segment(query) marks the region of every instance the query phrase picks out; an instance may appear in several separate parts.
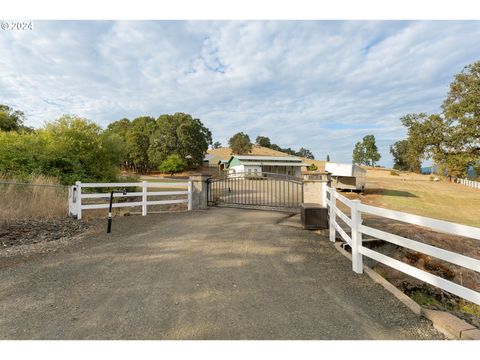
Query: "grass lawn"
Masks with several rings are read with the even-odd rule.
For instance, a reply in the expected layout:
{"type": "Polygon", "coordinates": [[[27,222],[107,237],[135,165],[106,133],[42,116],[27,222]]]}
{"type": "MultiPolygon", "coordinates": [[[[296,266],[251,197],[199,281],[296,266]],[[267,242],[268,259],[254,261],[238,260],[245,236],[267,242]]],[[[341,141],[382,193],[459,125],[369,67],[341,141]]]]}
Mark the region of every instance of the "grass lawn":
{"type": "Polygon", "coordinates": [[[480,190],[449,182],[445,180],[437,182],[430,181],[430,176],[417,174],[400,172],[399,176],[390,175],[390,171],[380,170],[367,170],[367,185],[365,193],[359,197],[364,203],[410,213],[453,222],[480,227],[480,190]]]}

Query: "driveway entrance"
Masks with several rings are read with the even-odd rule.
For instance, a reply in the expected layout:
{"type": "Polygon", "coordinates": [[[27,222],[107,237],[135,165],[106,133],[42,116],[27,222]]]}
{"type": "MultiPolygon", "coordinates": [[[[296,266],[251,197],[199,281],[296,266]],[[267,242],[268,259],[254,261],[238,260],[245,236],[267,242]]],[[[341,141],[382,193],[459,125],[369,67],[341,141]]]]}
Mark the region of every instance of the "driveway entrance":
{"type": "Polygon", "coordinates": [[[248,208],[255,208],[272,209],[293,212],[299,212],[301,203],[303,202],[303,183],[302,179],[286,175],[262,172],[263,173],[250,172],[245,173],[232,173],[207,180],[207,200],[209,206],[218,206],[248,208]]]}
{"type": "Polygon", "coordinates": [[[336,251],[327,240],[312,232],[277,224],[286,217],[285,213],[239,209],[212,208],[202,211],[116,218],[112,234],[98,234],[90,237],[64,253],[51,254],[0,270],[0,339],[432,339],[441,338],[428,321],[414,314],[389,293],[365,275],[352,274],[350,261],[336,251]]]}

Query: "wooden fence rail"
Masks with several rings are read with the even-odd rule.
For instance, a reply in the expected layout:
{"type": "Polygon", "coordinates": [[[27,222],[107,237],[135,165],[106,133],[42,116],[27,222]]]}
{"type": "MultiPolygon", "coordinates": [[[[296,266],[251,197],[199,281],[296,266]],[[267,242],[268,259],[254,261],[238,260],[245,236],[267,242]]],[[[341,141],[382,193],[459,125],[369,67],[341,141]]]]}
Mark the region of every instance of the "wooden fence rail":
{"type": "Polygon", "coordinates": [[[108,209],[109,205],[108,202],[97,204],[88,204],[82,203],[82,199],[106,199],[110,198],[110,193],[83,193],[82,189],[95,188],[110,188],[114,189],[123,188],[121,189],[133,187],[141,189],[142,191],[127,192],[125,195],[116,193],[114,198],[141,197],[141,201],[133,202],[126,202],[114,203],[112,207],[116,208],[125,207],[142,207],[142,216],[148,215],[148,205],[156,205],[188,203],[188,210],[192,210],[192,185],[190,181],[186,182],[148,182],[145,181],[136,183],[84,183],[78,182],[69,189],[69,214],[81,219],[83,210],[100,209],[108,209]],[[153,196],[171,196],[174,195],[186,195],[185,198],[178,199],[156,200],[149,200],[148,197],[153,196]],[[160,189],[180,188],[178,190],[170,191],[148,191],[149,188],[160,189]]]}
{"type": "Polygon", "coordinates": [[[480,260],[443,249],[367,226],[363,225],[362,214],[367,213],[411,224],[430,228],[438,231],[480,240],[480,228],[444,221],[363,204],[358,200],[351,200],[341,195],[333,188],[327,187],[327,205],[329,209],[329,217],[330,241],[335,242],[337,231],[343,240],[349,244],[352,250],[352,268],[355,273],[363,273],[363,255],[377,261],[472,302],[480,305],[480,292],[468,288],[397,260],[361,245],[363,234],[437,258],[480,273],[480,260]],[[350,211],[350,218],[337,207],[337,202],[343,203],[350,211]],[[337,223],[337,215],[351,230],[351,236],[337,223]]]}

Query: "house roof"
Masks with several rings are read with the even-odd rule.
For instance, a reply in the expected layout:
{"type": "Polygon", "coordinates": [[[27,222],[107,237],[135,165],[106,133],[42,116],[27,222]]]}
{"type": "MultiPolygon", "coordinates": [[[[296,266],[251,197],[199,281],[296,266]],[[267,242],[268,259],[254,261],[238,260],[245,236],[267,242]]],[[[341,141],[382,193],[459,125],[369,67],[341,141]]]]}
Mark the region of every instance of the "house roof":
{"type": "Polygon", "coordinates": [[[244,160],[269,161],[273,161],[294,162],[300,162],[303,160],[297,157],[279,156],[267,156],[245,155],[235,155],[230,158],[230,160],[236,158],[241,161],[244,160]]]}
{"type": "Polygon", "coordinates": [[[243,163],[243,165],[250,166],[292,166],[296,167],[309,166],[309,164],[306,164],[301,162],[297,163],[298,162],[273,162],[264,161],[260,162],[253,162],[243,163]]]}
{"type": "Polygon", "coordinates": [[[220,159],[220,157],[215,154],[206,154],[204,158],[204,161],[211,160],[216,158],[220,159]]]}
{"type": "Polygon", "coordinates": [[[241,155],[234,155],[229,159],[228,164],[234,163],[236,165],[242,164],[243,165],[259,166],[263,165],[268,166],[296,166],[300,167],[304,166],[308,166],[308,164],[303,163],[301,158],[295,157],[290,157],[284,156],[280,157],[272,156],[263,156],[241,155]]]}

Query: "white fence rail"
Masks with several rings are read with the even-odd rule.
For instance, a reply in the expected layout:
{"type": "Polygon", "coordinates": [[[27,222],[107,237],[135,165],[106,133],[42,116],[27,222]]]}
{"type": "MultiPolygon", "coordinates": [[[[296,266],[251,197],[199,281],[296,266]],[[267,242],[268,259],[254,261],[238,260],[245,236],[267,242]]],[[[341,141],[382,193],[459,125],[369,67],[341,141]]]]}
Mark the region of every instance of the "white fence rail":
{"type": "Polygon", "coordinates": [[[474,188],[479,189],[480,189],[480,182],[470,180],[466,179],[456,179],[456,182],[463,185],[474,188]]]}
{"type": "Polygon", "coordinates": [[[192,210],[192,185],[190,181],[186,182],[148,182],[144,181],[135,183],[84,183],[78,182],[70,188],[69,195],[69,209],[70,215],[75,216],[81,220],[83,210],[100,209],[109,209],[109,202],[94,204],[81,203],[83,199],[110,199],[110,193],[83,193],[82,189],[91,188],[120,188],[122,189],[132,187],[140,188],[143,191],[128,192],[124,195],[120,193],[115,193],[113,198],[141,197],[141,201],[131,202],[123,202],[113,203],[112,208],[131,207],[142,207],[142,216],[148,215],[148,205],[155,205],[188,203],[188,210],[192,210]],[[178,199],[156,200],[149,200],[149,196],[171,196],[173,195],[186,195],[185,198],[178,199]],[[155,191],[148,191],[149,188],[160,189],[166,189],[179,188],[179,190],[155,191]]]}
{"type": "Polygon", "coordinates": [[[366,247],[362,243],[363,234],[437,258],[480,273],[480,260],[446,250],[384,231],[363,225],[362,213],[367,213],[415,225],[427,227],[438,231],[480,240],[480,228],[453,223],[362,204],[359,200],[351,200],[341,195],[333,188],[327,187],[329,215],[330,241],[335,242],[337,231],[343,240],[349,244],[352,250],[352,267],[354,272],[363,273],[363,255],[444,290],[480,305],[480,293],[392,258],[366,247]],[[337,207],[337,202],[341,202],[351,210],[350,218],[337,207]],[[351,230],[351,236],[337,223],[337,216],[344,221],[351,230]]]}

